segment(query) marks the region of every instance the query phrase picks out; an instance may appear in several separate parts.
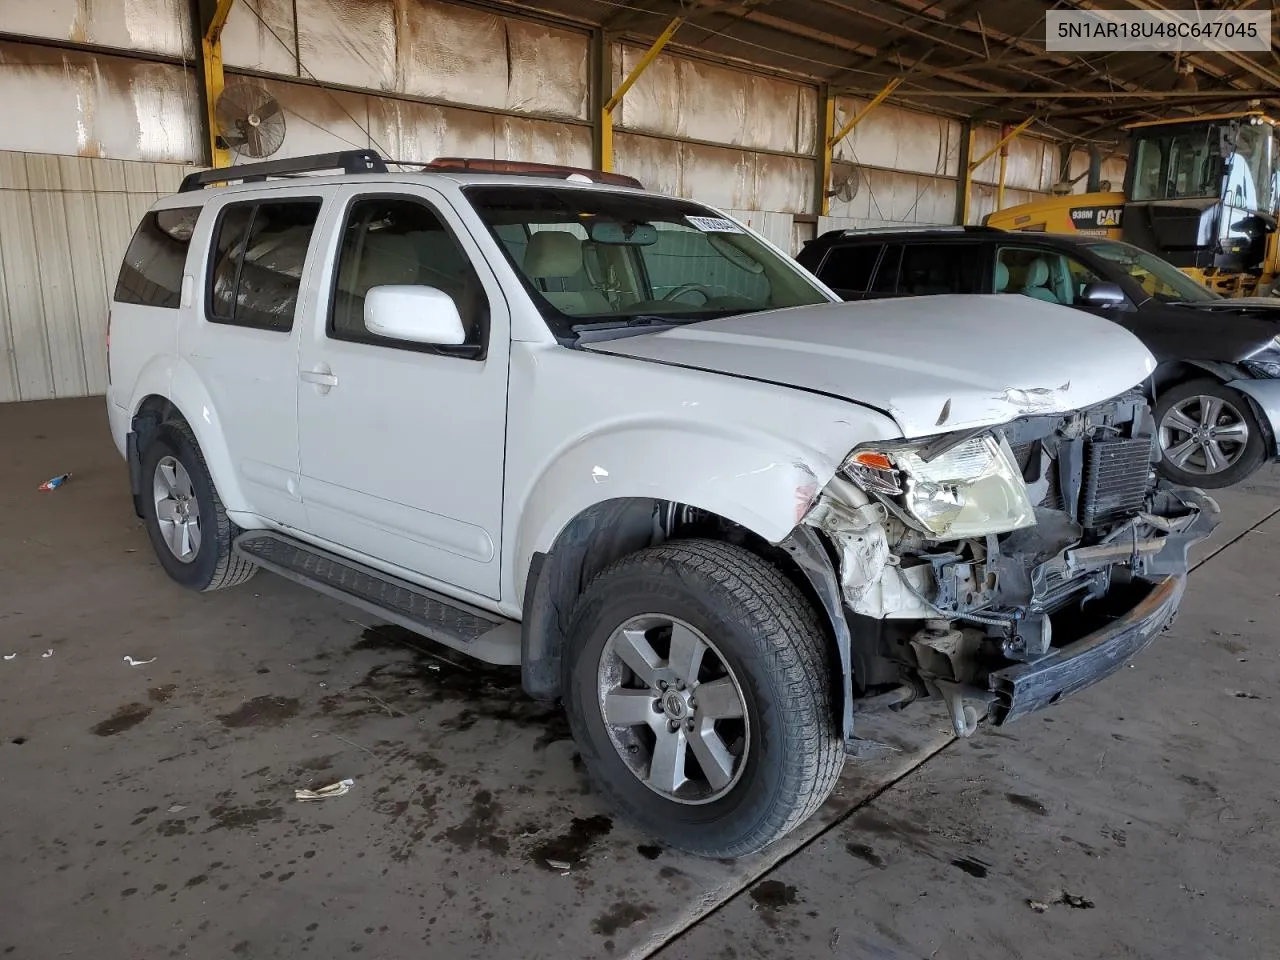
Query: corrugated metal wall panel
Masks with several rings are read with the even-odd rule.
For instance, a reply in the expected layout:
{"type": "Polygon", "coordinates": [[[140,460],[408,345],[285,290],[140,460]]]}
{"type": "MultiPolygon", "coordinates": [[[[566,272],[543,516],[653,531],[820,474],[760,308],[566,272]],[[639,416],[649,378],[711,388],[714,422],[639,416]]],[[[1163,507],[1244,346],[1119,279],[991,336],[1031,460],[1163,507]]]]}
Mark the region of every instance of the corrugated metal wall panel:
{"type": "Polygon", "coordinates": [[[39,261],[40,276],[39,293],[42,307],[46,342],[48,347],[52,396],[81,396],[88,392],[75,295],[71,274],[70,244],[64,198],[59,190],[31,190],[30,195],[35,251],[39,261]]]}
{"type": "MultiPolygon", "coordinates": [[[[1006,186],[1031,191],[1048,191],[1053,185],[1058,145],[1033,137],[1021,136],[1008,143],[1009,154],[1006,166],[1006,186]]],[[[983,125],[975,128],[974,149],[975,159],[993,147],[1001,137],[1000,126],[983,125]]],[[[997,183],[999,174],[999,158],[997,154],[989,158],[974,171],[974,181],[984,183],[997,183]]]]}
{"type": "Polygon", "coordinates": [[[193,57],[193,45],[187,0],[38,0],[5,0],[0,29],[13,34],[177,56],[193,57]]]}
{"type": "Polygon", "coordinates": [[[5,227],[0,233],[0,256],[3,260],[6,294],[5,307],[15,359],[16,393],[21,400],[54,397],[43,303],[40,288],[41,272],[38,259],[30,193],[25,190],[2,190],[0,194],[0,221],[5,227]]]}
{"type": "Polygon", "coordinates": [[[107,307],[119,264],[139,218],[158,198],[171,192],[175,182],[192,167],[102,159],[0,152],[0,341],[0,401],[29,400],[103,393],[106,387],[104,344],[107,307]]]}
{"type": "Polygon", "coordinates": [[[193,75],[181,67],[8,42],[0,43],[0,102],[7,104],[3,147],[31,153],[110,157],[155,161],[189,162],[197,153],[199,115],[193,75]]]}
{"type": "Polygon", "coordinates": [[[237,0],[233,4],[223,31],[223,45],[224,63],[227,67],[239,67],[277,74],[297,76],[296,43],[293,0],[237,0]]]}
{"type": "Polygon", "coordinates": [[[862,167],[854,172],[858,186],[852,200],[846,201],[834,196],[829,204],[832,218],[851,221],[856,227],[881,226],[895,223],[950,224],[955,222],[956,180],[862,167]]]}
{"type": "MultiPolygon", "coordinates": [[[[836,160],[909,172],[951,176],[958,175],[960,136],[960,124],[954,120],[882,104],[870,113],[837,146],[833,154],[836,160]]],[[[836,122],[837,129],[854,116],[868,102],[862,99],[841,97],[837,99],[836,122]]]]}
{"type": "MultiPolygon", "coordinates": [[[[614,116],[618,129],[714,142],[730,146],[809,154],[814,148],[814,131],[816,122],[816,90],[805,85],[664,54],[648,67],[626,96],[614,116]]],[[[613,47],[614,86],[618,85],[645,53],[644,49],[616,43],[613,47]]]]}
{"type": "MultiPolygon", "coordinates": [[[[1101,178],[1110,182],[1112,190],[1122,191],[1127,167],[1127,158],[1122,156],[1104,157],[1101,167],[1101,178]]],[[[1089,164],[1089,152],[1076,150],[1071,153],[1069,165],[1069,179],[1081,178],[1074,184],[1073,193],[1084,193],[1087,189],[1087,172],[1089,164]]]]}
{"type": "Polygon", "coordinates": [[[725,210],[731,215],[779,247],[791,256],[799,250],[795,243],[794,228],[794,218],[793,214],[744,210],[725,210]]]}
{"type": "Polygon", "coordinates": [[[815,172],[812,163],[806,160],[678,141],[635,134],[619,133],[615,137],[615,158],[618,171],[635,176],[651,190],[670,195],[692,198],[723,209],[758,210],[792,214],[806,212],[812,202],[815,172]]]}

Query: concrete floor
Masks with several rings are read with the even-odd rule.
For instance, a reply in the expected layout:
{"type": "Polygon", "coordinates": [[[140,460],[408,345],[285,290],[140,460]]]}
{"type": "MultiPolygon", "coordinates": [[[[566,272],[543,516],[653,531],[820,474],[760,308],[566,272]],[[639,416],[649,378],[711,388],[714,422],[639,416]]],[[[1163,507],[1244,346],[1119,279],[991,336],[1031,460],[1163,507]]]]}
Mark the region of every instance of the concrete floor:
{"type": "Polygon", "coordinates": [[[1253,959],[1274,956],[1280,934],[1280,840],[1273,687],[1280,678],[1273,627],[1280,604],[1280,473],[1223,494],[1225,521],[1199,558],[1178,624],[1130,669],[1045,715],[956,743],[936,709],[869,730],[896,748],[880,759],[850,765],[836,793],[813,822],[760,857],[734,863],[698,861],[663,850],[610,815],[585,788],[561,715],[521,698],[515,673],[456,664],[358,612],[265,573],[238,590],[204,596],[181,591],[161,573],[128,502],[125,470],[108,441],[100,400],[0,406],[0,635],[0,673],[0,956],[195,957],[404,956],[741,958],[1096,957],[1253,959]],[[313,804],[295,802],[293,789],[353,777],[349,795],[313,804]],[[55,493],[36,492],[41,480],[70,470],[75,476],[55,493]]]}

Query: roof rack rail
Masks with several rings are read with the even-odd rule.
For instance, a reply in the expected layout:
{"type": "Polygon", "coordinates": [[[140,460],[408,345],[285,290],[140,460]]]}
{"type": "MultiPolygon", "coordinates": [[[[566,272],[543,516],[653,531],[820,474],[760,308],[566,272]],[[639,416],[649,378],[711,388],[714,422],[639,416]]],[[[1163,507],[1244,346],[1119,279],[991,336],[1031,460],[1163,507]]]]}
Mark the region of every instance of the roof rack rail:
{"type": "Polygon", "coordinates": [[[636,178],[628,175],[565,165],[524,161],[498,160],[481,158],[439,157],[422,166],[423,172],[458,172],[505,175],[550,177],[560,179],[577,179],[582,181],[643,189],[643,184],[636,178]]]}
{"type": "Polygon", "coordinates": [[[184,178],[178,192],[196,191],[213,184],[226,184],[234,181],[247,182],[263,181],[270,177],[286,177],[332,170],[341,170],[344,174],[387,173],[386,161],[374,150],[348,150],[337,152],[211,169],[190,174],[184,178]]]}
{"type": "Polygon", "coordinates": [[[995,228],[983,225],[957,225],[943,224],[931,225],[906,223],[899,225],[888,225],[859,228],[848,228],[837,231],[832,231],[848,236],[859,236],[889,233],[974,233],[1000,232],[995,228]]]}

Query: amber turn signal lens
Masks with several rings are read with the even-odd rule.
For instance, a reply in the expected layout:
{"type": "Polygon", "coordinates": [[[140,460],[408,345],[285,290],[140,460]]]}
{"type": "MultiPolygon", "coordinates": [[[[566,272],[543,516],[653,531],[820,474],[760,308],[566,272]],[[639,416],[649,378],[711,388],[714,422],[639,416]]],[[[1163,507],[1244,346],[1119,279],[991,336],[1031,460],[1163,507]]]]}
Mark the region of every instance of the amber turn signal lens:
{"type": "Polygon", "coordinates": [[[890,471],[894,469],[892,461],[886,454],[868,451],[855,453],[850,461],[860,466],[879,471],[890,471]]]}

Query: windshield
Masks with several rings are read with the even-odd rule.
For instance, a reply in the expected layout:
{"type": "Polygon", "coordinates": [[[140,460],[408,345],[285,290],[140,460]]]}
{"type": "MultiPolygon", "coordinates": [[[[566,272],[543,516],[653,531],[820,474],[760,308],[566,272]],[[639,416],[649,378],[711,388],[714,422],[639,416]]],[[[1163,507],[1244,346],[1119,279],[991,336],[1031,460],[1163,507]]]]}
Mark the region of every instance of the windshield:
{"type": "Polygon", "coordinates": [[[763,310],[830,302],[830,298],[794,265],[740,227],[700,205],[677,199],[558,186],[468,187],[465,194],[503,248],[554,333],[566,338],[591,325],[614,325],[632,322],[687,322],[763,310]]]}
{"type": "Polygon", "coordinates": [[[1223,122],[1192,124],[1172,132],[1154,133],[1137,137],[1134,155],[1134,175],[1131,200],[1140,201],[1200,198],[1224,199],[1236,207],[1252,210],[1269,210],[1274,202],[1272,169],[1271,128],[1267,125],[1223,122]],[[1224,149],[1230,152],[1233,139],[1235,149],[1224,158],[1224,149]]]}
{"type": "Polygon", "coordinates": [[[1220,299],[1219,295],[1193,280],[1177,268],[1160,258],[1129,244],[1112,241],[1101,241],[1088,244],[1088,248],[1099,257],[1118,266],[1143,287],[1149,296],[1165,302],[1191,302],[1208,301],[1220,299]]]}
{"type": "Polygon", "coordinates": [[[1193,125],[1176,132],[1146,135],[1137,140],[1135,156],[1135,172],[1131,200],[1135,201],[1198,198],[1218,198],[1221,190],[1221,162],[1218,124],[1193,125]]]}

